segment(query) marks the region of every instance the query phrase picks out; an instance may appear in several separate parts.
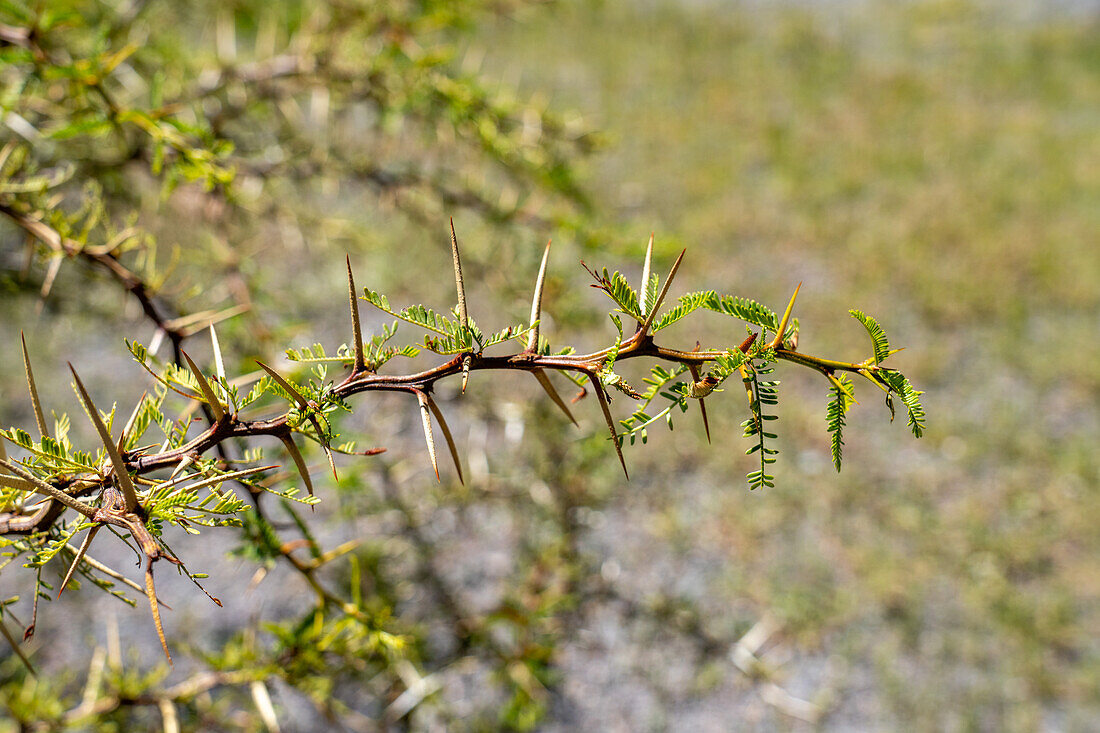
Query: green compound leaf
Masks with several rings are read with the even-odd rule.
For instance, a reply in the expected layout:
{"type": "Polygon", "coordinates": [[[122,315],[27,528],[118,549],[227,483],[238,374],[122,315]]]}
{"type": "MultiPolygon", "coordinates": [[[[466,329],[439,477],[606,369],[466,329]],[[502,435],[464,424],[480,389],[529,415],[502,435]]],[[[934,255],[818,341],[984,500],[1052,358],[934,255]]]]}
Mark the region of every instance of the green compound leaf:
{"type": "Polygon", "coordinates": [[[679,297],[679,304],[660,316],[653,324],[652,329],[654,333],[663,329],[682,319],[698,309],[706,307],[708,303],[712,303],[717,297],[715,290],[691,292],[679,297]]]}
{"type": "Polygon", "coordinates": [[[872,317],[855,308],[848,311],[851,316],[863,324],[870,336],[873,343],[874,351],[874,359],[876,364],[880,363],[890,355],[890,346],[886,334],[878,322],[872,317]]]}
{"type": "Polygon", "coordinates": [[[645,319],[641,311],[637,294],[631,286],[624,275],[617,271],[611,273],[605,268],[599,273],[589,269],[582,261],[582,264],[596,282],[591,286],[603,291],[612,301],[617,304],[621,312],[634,318],[641,324],[645,319]]]}
{"type": "Polygon", "coordinates": [[[831,435],[831,449],[833,464],[837,471],[841,472],[843,440],[842,434],[845,423],[845,415],[853,401],[850,395],[851,386],[846,375],[841,375],[836,378],[843,388],[833,388],[831,398],[827,406],[826,418],[828,431],[831,435]]]}
{"type": "Polygon", "coordinates": [[[753,300],[728,295],[724,296],[719,296],[711,290],[711,297],[706,298],[702,304],[704,308],[738,318],[767,330],[776,331],[778,327],[778,317],[776,313],[767,307],[753,300]]]}
{"type": "Polygon", "coordinates": [[[778,404],[777,381],[762,381],[758,377],[772,373],[773,369],[765,363],[759,366],[748,365],[746,369],[747,376],[746,385],[751,397],[750,405],[751,417],[742,423],[744,430],[743,437],[756,437],[756,442],[746,451],[746,455],[757,454],[760,461],[760,469],[750,472],[746,477],[751,489],[766,487],[774,487],[774,476],[766,473],[768,465],[776,462],[775,456],[780,451],[769,446],[767,440],[776,440],[777,434],[766,430],[765,423],[777,420],[779,416],[767,414],[766,408],[778,404]]]}
{"type": "Polygon", "coordinates": [[[408,307],[399,312],[392,310],[386,297],[374,291],[365,288],[364,298],[370,304],[392,316],[401,320],[420,327],[444,337],[462,342],[468,347],[472,345],[469,341],[469,332],[475,330],[471,322],[469,329],[464,329],[460,323],[419,304],[408,307]]]}
{"type": "Polygon", "coordinates": [[[916,389],[902,373],[895,370],[883,368],[874,373],[891,391],[899,396],[906,407],[908,416],[908,424],[915,437],[920,438],[925,428],[925,411],[918,397],[924,392],[916,389]]]}

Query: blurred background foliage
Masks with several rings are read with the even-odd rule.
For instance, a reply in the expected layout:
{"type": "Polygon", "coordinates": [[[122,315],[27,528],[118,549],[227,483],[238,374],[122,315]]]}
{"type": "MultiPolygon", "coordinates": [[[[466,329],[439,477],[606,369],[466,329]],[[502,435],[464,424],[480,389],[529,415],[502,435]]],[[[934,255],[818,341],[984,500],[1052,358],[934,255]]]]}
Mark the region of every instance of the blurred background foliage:
{"type": "MultiPolygon", "coordinates": [[[[780,307],[800,280],[801,349],[844,357],[864,353],[866,334],[844,314],[852,306],[874,314],[905,352],[894,358],[926,393],[930,430],[915,443],[902,423],[886,426],[872,396],[849,415],[845,473],[831,471],[821,380],[783,368],[777,488],[745,491],[738,395],[726,394],[710,408],[716,445],[707,446],[694,419],[626,451],[634,479],[623,482],[594,404],[578,403],[579,431],[519,377],[471,381],[467,396],[439,395],[469,461],[468,484],[435,483],[423,457],[417,415],[405,399],[370,399],[339,426],[344,435],[390,449],[381,457],[342,462],[339,485],[318,481],[322,504],[307,520],[321,551],[359,542],[319,575],[406,644],[383,645],[351,617],[320,612],[302,575],[272,558],[257,527],[213,532],[186,557],[227,608],[204,605],[186,579],[164,576],[169,641],[186,653],[169,674],[146,615],[86,586],[42,607],[30,649],[38,678],[9,654],[0,669],[0,727],[167,728],[170,715],[185,729],[328,728],[702,730],[745,728],[1091,730],[1100,718],[1100,367],[1100,17],[1094,4],[1039,5],[941,1],[766,6],[700,3],[377,2],[373,3],[4,3],[0,8],[3,142],[13,144],[6,182],[67,177],[54,225],[97,245],[125,235],[123,260],[155,280],[170,317],[238,306],[249,310],[218,325],[238,371],[289,346],[347,341],[342,254],[349,251],[360,283],[402,302],[449,307],[452,297],[446,218],[453,215],[463,243],[471,311],[482,324],[520,321],[546,238],[555,237],[543,328],[555,345],[605,342],[608,326],[576,260],[637,272],[647,235],[656,230],[658,269],[689,246],[677,286],[728,291],[780,307]],[[90,228],[81,201],[104,213],[90,228]]],[[[75,411],[61,364],[72,360],[93,390],[129,408],[147,386],[120,341],[154,331],[127,294],[80,257],[63,263],[42,299],[54,256],[7,220],[0,222],[0,424],[31,423],[15,340],[25,329],[46,408],[75,411]]],[[[32,593],[17,567],[3,569],[0,597],[25,622],[32,593]]],[[[728,341],[721,320],[673,326],[670,339],[728,341]]],[[[44,207],[52,201],[7,187],[0,205],[44,207]]],[[[301,537],[292,520],[271,507],[283,542],[301,537]]]]}

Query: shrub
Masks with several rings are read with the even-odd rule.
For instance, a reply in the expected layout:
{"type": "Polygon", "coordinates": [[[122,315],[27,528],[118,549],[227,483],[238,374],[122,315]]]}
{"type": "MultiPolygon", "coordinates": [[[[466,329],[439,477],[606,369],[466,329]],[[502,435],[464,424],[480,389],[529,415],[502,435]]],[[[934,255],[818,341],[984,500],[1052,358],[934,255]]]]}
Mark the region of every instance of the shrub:
{"type": "MultiPolygon", "coordinates": [[[[534,573],[493,613],[479,617],[464,610],[430,568],[411,571],[405,580],[432,586],[451,628],[452,651],[430,650],[417,620],[405,617],[387,577],[353,542],[327,549],[316,539],[303,509],[322,501],[301,446],[316,444],[339,482],[338,456],[375,455],[341,432],[340,418],[370,404],[362,392],[399,392],[416,408],[436,479],[442,444],[462,482],[462,453],[434,396],[437,385],[455,379],[461,391],[488,371],[529,372],[569,422],[575,410],[554,385],[562,377],[593,397],[625,474],[624,444],[646,443],[648,429],[695,407],[710,438],[706,402],[724,390],[746,395],[744,438],[756,464],[747,477],[750,488],[772,487],[779,383],[771,375],[781,361],[818,371],[829,387],[827,422],[835,467],[841,467],[845,414],[856,398],[850,376],[865,379],[882,391],[892,415],[898,399],[917,438],[925,423],[917,389],[884,362],[894,352],[876,319],[852,310],[871,338],[873,355],[861,362],[841,361],[800,352],[794,293],[782,314],[750,299],[705,290],[668,297],[681,256],[662,280],[653,269],[651,237],[637,291],[621,272],[588,268],[594,286],[611,300],[612,342],[591,353],[551,344],[540,327],[551,245],[542,254],[528,320],[479,326],[467,303],[460,244],[453,222],[449,231],[458,305],[442,313],[419,305],[397,307],[374,289],[357,290],[350,256],[346,259],[350,314],[346,343],[285,350],[292,368],[227,369],[216,328],[224,322],[241,341],[233,354],[269,353],[277,339],[257,321],[235,328],[231,320],[252,309],[252,290],[237,291],[234,304],[205,303],[213,276],[197,267],[201,254],[188,250],[174,272],[156,248],[167,228],[140,213],[152,187],[168,220],[181,221],[194,196],[213,211],[213,230],[250,238],[286,217],[309,221],[310,198],[336,181],[432,228],[451,210],[468,210],[508,232],[520,227],[582,235],[593,223],[573,165],[599,142],[597,136],[538,106],[521,104],[460,69],[450,56],[454,36],[487,9],[477,4],[394,2],[308,10],[293,4],[240,3],[229,10],[203,4],[138,4],[119,10],[62,3],[4,6],[2,19],[6,125],[22,138],[0,148],[0,211],[44,270],[38,291],[47,298],[63,262],[78,261],[116,281],[158,331],[150,345],[128,340],[130,354],[152,379],[150,391],[128,410],[92,396],[70,364],[77,397],[100,440],[83,444],[65,412],[47,423],[26,339],[21,349],[35,425],[0,430],[0,544],[9,576],[18,569],[31,598],[0,599],[0,630],[24,663],[0,693],[15,719],[44,726],[142,721],[142,707],[157,707],[167,729],[182,711],[195,724],[245,710],[246,725],[278,726],[267,687],[275,681],[302,692],[332,721],[398,721],[440,685],[433,674],[457,653],[481,655],[506,684],[498,715],[510,727],[530,728],[544,712],[555,626],[592,576],[573,550],[561,549],[548,582],[534,573]],[[282,562],[303,578],[316,597],[305,614],[269,624],[262,642],[246,629],[211,652],[188,647],[196,673],[179,684],[165,685],[163,667],[146,672],[93,662],[94,685],[78,704],[63,681],[24,691],[33,662],[23,655],[16,629],[33,636],[39,604],[84,579],[127,603],[144,596],[167,661],[172,661],[153,578],[157,560],[169,562],[201,588],[204,576],[184,564],[194,538],[216,527],[234,527],[241,541],[237,553],[267,568],[282,562]],[[702,309],[729,316],[745,326],[746,337],[710,346],[657,344],[658,333],[702,309]],[[98,561],[90,551],[101,538],[130,544],[143,560],[142,583],[98,561]],[[642,386],[629,385],[616,366],[637,357],[654,363],[642,386]],[[194,361],[184,348],[200,333],[211,339],[213,369],[194,361]],[[362,331],[361,300],[389,318],[374,335],[362,331]],[[414,372],[398,366],[423,352],[435,361],[414,372]],[[334,692],[353,680],[366,685],[353,701],[334,692]],[[198,308],[190,308],[180,283],[191,276],[198,308]],[[632,404],[628,415],[616,421],[612,397],[632,404]],[[245,37],[252,41],[254,59],[238,55],[245,37]],[[422,339],[403,339],[407,326],[423,331],[422,339]],[[190,19],[211,9],[213,26],[190,19]],[[265,460],[273,438],[283,453],[265,460]],[[503,622],[512,631],[505,640],[493,628],[503,622]]],[[[240,258],[222,253],[221,275],[243,277],[240,258]]],[[[428,541],[405,510],[412,544],[428,541]]]]}

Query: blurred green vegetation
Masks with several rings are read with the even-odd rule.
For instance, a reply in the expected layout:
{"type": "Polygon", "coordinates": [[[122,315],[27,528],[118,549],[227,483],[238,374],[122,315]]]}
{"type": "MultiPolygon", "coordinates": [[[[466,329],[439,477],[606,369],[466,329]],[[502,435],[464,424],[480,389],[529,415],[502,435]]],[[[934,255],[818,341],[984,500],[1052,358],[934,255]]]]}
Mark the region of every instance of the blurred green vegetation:
{"type": "MultiPolygon", "coordinates": [[[[558,111],[574,109],[613,139],[606,151],[576,164],[594,216],[578,217],[566,194],[549,228],[497,227],[469,213],[460,215],[473,311],[519,321],[546,236],[555,238],[546,309],[554,343],[596,343],[608,330],[576,259],[638,272],[648,232],[657,232],[659,270],[687,245],[678,288],[715,287],[780,307],[798,281],[802,351],[854,357],[866,350],[866,334],[845,312],[851,306],[873,313],[904,352],[894,358],[926,393],[930,430],[916,443],[902,424],[885,425],[878,398],[865,392],[848,420],[845,472],[833,473],[824,429],[825,387],[820,379],[782,369],[777,488],[746,492],[737,390],[710,401],[715,445],[706,445],[693,414],[626,453],[634,480],[624,485],[590,399],[578,404],[583,430],[571,429],[520,379],[473,380],[464,402],[448,402],[471,453],[471,486],[429,485],[411,407],[395,399],[345,430],[391,447],[390,455],[326,492],[326,536],[366,538],[358,557],[379,599],[404,613],[422,660],[451,654],[416,573],[417,539],[397,529],[420,526],[439,569],[480,613],[500,655],[489,667],[500,683],[473,706],[461,691],[486,670],[464,668],[412,718],[414,725],[525,726],[540,718],[547,729],[722,729],[734,715],[748,728],[783,729],[797,725],[731,665],[726,652],[759,618],[773,617],[778,629],[760,654],[788,690],[821,706],[823,727],[845,729],[1090,730],[1100,718],[1100,345],[1100,23],[1092,13],[1011,12],[996,4],[948,1],[771,8],[610,2],[570,5],[476,22],[458,42],[455,62],[558,111]],[[581,581],[593,571],[616,588],[612,601],[581,581]]],[[[271,189],[285,216],[265,218],[248,206],[228,217],[202,212],[185,186],[163,205],[157,185],[144,190],[145,224],[161,238],[242,262],[271,344],[345,340],[341,250],[353,252],[361,285],[386,290],[392,301],[444,306],[451,297],[443,208],[431,208],[426,227],[333,175],[309,189],[271,189]]],[[[115,348],[139,319],[82,342],[81,302],[116,311],[119,298],[103,285],[81,293],[63,269],[64,284],[47,304],[63,316],[43,339],[44,363],[115,348]]],[[[14,293],[3,301],[5,343],[32,315],[34,299],[14,293]]],[[[723,340],[721,320],[671,328],[669,339],[723,340]]],[[[0,370],[3,395],[21,394],[19,360],[7,351],[0,370]]],[[[27,419],[27,407],[4,398],[3,424],[27,419]]],[[[224,334],[254,352],[255,323],[224,334]]],[[[398,135],[386,150],[400,156],[423,140],[398,135]]],[[[301,610],[273,603],[271,620],[296,619],[301,610]]],[[[38,380],[65,396],[65,376],[59,373],[38,380]]],[[[21,683],[4,700],[33,697],[37,688],[21,683]]]]}
{"type": "MultiPolygon", "coordinates": [[[[762,496],[740,493],[731,479],[746,463],[731,450],[688,447],[681,432],[634,457],[656,473],[645,481],[647,535],[688,555],[702,547],[727,547],[712,581],[729,604],[748,598],[781,616],[802,649],[837,653],[865,672],[838,710],[838,722],[929,729],[1089,729],[1100,714],[1100,651],[1094,639],[1100,620],[1100,369],[1100,25],[1095,14],[1051,15],[971,2],[858,3],[799,9],[604,5],[561,12],[552,26],[499,24],[487,32],[488,66],[525,55],[522,84],[552,92],[554,100],[591,111],[616,144],[592,166],[597,207],[629,223],[639,243],[649,229],[690,246],[679,284],[690,287],[713,283],[776,305],[798,281],[805,281],[798,307],[805,351],[844,354],[864,334],[836,319],[850,303],[876,314],[903,351],[898,362],[924,389],[932,427],[923,442],[910,444],[901,425],[882,430],[867,399],[850,417],[845,471],[833,477],[820,431],[824,405],[809,378],[785,374],[780,426],[788,460],[778,468],[779,488],[762,496]],[[682,492],[668,489],[685,464],[699,473],[682,492]]],[[[649,561],[625,552],[624,578],[649,561]]]]}

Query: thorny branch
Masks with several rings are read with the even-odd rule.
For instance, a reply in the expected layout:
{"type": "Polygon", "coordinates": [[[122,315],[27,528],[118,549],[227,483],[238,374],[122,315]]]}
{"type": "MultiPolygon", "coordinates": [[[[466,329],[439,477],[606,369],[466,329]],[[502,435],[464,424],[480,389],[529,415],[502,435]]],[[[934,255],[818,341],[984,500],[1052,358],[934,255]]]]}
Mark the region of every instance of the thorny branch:
{"type": "MultiPolygon", "coordinates": [[[[332,396],[343,399],[365,392],[382,391],[428,395],[441,380],[467,372],[492,371],[523,371],[537,374],[546,370],[572,373],[589,377],[596,375],[614,348],[617,361],[647,357],[697,368],[727,354],[727,350],[697,349],[689,351],[658,345],[647,331],[653,316],[617,348],[611,347],[585,354],[544,355],[535,352],[532,344],[521,352],[494,357],[473,350],[459,354],[436,366],[411,374],[379,374],[362,365],[361,342],[357,346],[356,356],[346,378],[332,388],[332,396]]],[[[248,438],[268,436],[287,441],[293,433],[288,413],[265,419],[245,420],[234,414],[224,414],[205,430],[180,447],[153,453],[130,452],[121,456],[125,473],[137,476],[178,466],[216,448],[230,438],[248,438]]],[[[151,297],[138,278],[109,254],[80,252],[109,269],[143,304],[150,319],[169,332],[174,341],[183,339],[185,332],[174,328],[157,313],[151,297]]],[[[779,343],[781,337],[777,336],[774,349],[775,358],[808,367],[829,376],[839,371],[863,374],[881,369],[877,364],[838,361],[802,353],[779,343]]],[[[10,216],[35,236],[64,249],[66,244],[53,231],[0,205],[0,211],[10,216]]],[[[87,496],[108,485],[110,478],[105,476],[79,476],[66,478],[57,488],[80,487],[73,495],[87,496]]],[[[57,516],[41,516],[33,526],[0,525],[4,533],[42,531],[57,516]]],[[[754,339],[750,337],[737,348],[747,353],[754,339]]],[[[668,291],[669,277],[661,297],[668,291]]]]}
{"type": "Polygon", "coordinates": [[[234,307],[217,314],[199,314],[199,318],[189,317],[171,318],[165,314],[163,306],[159,305],[152,289],[138,274],[125,266],[111,247],[87,247],[71,239],[65,237],[45,223],[21,212],[11,205],[0,203],[0,211],[26,232],[47,246],[59,257],[79,258],[108,273],[139,304],[146,319],[153,323],[170,343],[173,351],[173,361],[181,363],[180,348],[185,339],[215,323],[242,312],[242,307],[234,307]]]}
{"type": "MultiPolygon", "coordinates": [[[[654,341],[655,320],[685,253],[681,252],[658,294],[655,282],[643,281],[640,311],[615,279],[594,274],[597,285],[639,322],[635,332],[624,340],[619,320],[620,336],[612,346],[588,354],[540,353],[538,329],[549,244],[536,280],[530,327],[514,337],[526,344],[522,351],[493,357],[474,347],[475,331],[468,313],[457,238],[452,225],[451,240],[458,301],[454,337],[463,348],[444,362],[413,374],[382,374],[365,358],[358,299],[388,311],[388,304],[369,291],[357,298],[349,257],[348,281],[353,340],[352,351],[337,359],[350,369],[346,377],[326,390],[328,400],[342,401],[364,392],[398,392],[415,396],[420,408],[429,455],[438,480],[439,473],[431,419],[438,423],[462,481],[459,453],[443,415],[430,395],[439,381],[461,374],[463,387],[472,373],[487,371],[529,371],[568,417],[574,418],[545,375],[547,370],[576,375],[588,381],[594,389],[624,473],[627,468],[609,406],[607,384],[638,400],[643,397],[616,377],[604,383],[615,361],[645,357],[681,366],[693,376],[688,392],[701,403],[718,382],[711,374],[700,380],[700,368],[739,352],[742,378],[749,384],[749,352],[810,367],[836,383],[835,372],[855,372],[889,390],[877,357],[860,363],[837,361],[800,353],[786,338],[797,289],[763,353],[757,340],[769,329],[763,328],[731,350],[701,349],[699,343],[690,351],[661,346],[654,341]]],[[[220,450],[227,440],[270,436],[282,441],[312,496],[313,487],[307,467],[292,437],[306,418],[336,472],[320,406],[269,366],[258,363],[293,405],[285,413],[267,419],[247,420],[223,401],[192,358],[177,348],[177,364],[185,361],[199,392],[187,394],[206,409],[210,426],[190,440],[153,451],[142,449],[124,450],[129,423],[116,444],[74,369],[73,376],[79,397],[105,446],[111,469],[76,475],[35,476],[25,465],[0,457],[0,469],[6,469],[12,477],[0,476],[0,483],[47,496],[49,500],[29,515],[15,506],[0,515],[0,535],[43,533],[57,522],[67,507],[79,511],[92,526],[62,583],[62,590],[83,559],[97,530],[107,524],[127,530],[145,559],[145,593],[165,656],[172,662],[162,627],[152,565],[160,557],[183,566],[147,528],[148,512],[134,485],[142,477],[171,468],[173,477],[208,452],[220,450]],[[99,496],[98,510],[76,497],[99,496]]],[[[291,565],[314,590],[320,608],[333,608],[367,625],[372,623],[365,611],[321,585],[314,572],[325,560],[303,561],[292,554],[297,544],[283,542],[276,555],[291,565]]],[[[146,315],[161,326],[163,322],[141,280],[124,268],[110,252],[98,253],[99,260],[146,306],[146,315]]],[[[70,256],[76,251],[55,231],[5,208],[0,209],[32,235],[70,256]]],[[[45,445],[46,432],[28,355],[24,352],[24,361],[38,425],[45,445]]],[[[190,487],[237,480],[265,469],[259,468],[212,475],[190,487]]],[[[469,623],[444,586],[436,584],[437,591],[459,626],[469,623]]],[[[757,432],[762,430],[759,389],[749,393],[757,432]]],[[[218,383],[227,384],[214,331],[218,383]]],[[[652,255],[652,238],[645,258],[647,276],[652,255]]],[[[259,502],[254,502],[260,521],[266,522],[259,502]]],[[[157,486],[156,480],[141,479],[141,485],[157,486]]],[[[460,636],[477,632],[467,626],[460,636]]],[[[414,540],[420,535],[409,526],[414,540]]],[[[160,487],[172,486],[171,478],[160,487]]]]}

